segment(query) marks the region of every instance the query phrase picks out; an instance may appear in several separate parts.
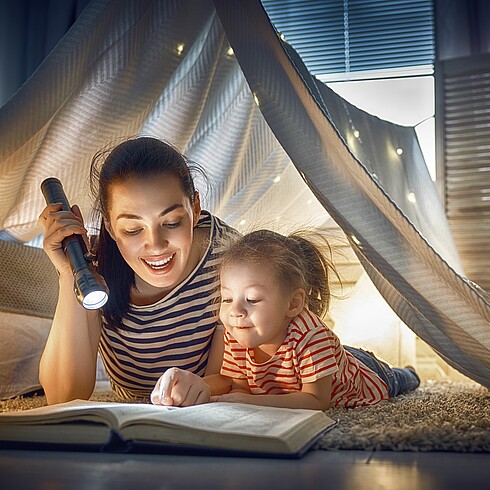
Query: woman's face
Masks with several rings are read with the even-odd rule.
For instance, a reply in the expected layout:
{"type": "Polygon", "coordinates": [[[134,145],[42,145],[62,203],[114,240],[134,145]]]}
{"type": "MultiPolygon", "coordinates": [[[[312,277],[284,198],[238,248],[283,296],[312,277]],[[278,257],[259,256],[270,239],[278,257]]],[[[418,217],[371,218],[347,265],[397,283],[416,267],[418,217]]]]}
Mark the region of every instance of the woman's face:
{"type": "Polygon", "coordinates": [[[112,185],[109,190],[109,206],[107,228],[110,234],[115,241],[123,257],[135,273],[137,295],[150,298],[168,292],[184,280],[197,264],[201,254],[193,244],[193,228],[197,223],[200,212],[200,205],[198,195],[192,205],[179,179],[172,175],[161,174],[145,178],[134,178],[112,185]]]}

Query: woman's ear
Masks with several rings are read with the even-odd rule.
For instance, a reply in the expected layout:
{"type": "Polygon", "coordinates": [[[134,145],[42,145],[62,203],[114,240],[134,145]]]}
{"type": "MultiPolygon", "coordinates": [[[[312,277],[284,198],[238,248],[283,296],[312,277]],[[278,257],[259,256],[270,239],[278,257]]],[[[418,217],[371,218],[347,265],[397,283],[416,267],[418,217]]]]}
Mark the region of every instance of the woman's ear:
{"type": "Polygon", "coordinates": [[[195,194],[193,206],[193,224],[194,228],[196,226],[198,222],[200,217],[201,211],[200,197],[199,192],[196,191],[195,194]]]}
{"type": "Polygon", "coordinates": [[[305,305],[306,298],[306,294],[303,288],[299,288],[292,292],[289,305],[288,314],[292,319],[299,314],[303,309],[305,305]]]}
{"type": "Polygon", "coordinates": [[[107,231],[113,240],[116,241],[114,233],[111,225],[109,220],[104,217],[103,220],[104,226],[107,231]]]}

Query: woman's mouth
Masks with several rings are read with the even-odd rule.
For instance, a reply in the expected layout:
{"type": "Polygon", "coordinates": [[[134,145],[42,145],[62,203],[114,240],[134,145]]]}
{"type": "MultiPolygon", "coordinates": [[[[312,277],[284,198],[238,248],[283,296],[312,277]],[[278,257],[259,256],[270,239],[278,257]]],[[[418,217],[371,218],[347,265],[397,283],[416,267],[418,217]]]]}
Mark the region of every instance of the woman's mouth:
{"type": "Polygon", "coordinates": [[[168,268],[172,261],[175,255],[175,251],[174,253],[167,257],[163,259],[153,260],[145,259],[141,259],[151,270],[156,271],[162,271],[168,268]]]}

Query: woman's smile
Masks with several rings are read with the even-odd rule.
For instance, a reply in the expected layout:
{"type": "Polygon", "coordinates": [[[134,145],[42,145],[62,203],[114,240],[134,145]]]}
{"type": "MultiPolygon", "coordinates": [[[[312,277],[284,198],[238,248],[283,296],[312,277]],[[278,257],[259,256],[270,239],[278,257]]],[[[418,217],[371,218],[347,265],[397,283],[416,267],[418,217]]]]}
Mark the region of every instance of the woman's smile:
{"type": "Polygon", "coordinates": [[[114,184],[111,189],[111,206],[109,213],[108,229],[116,243],[122,256],[135,273],[135,284],[140,302],[149,301],[162,297],[184,280],[200,260],[202,246],[194,241],[194,227],[199,219],[200,211],[199,198],[192,204],[184,192],[180,181],[174,175],[159,175],[151,178],[141,179],[136,178],[114,184]]]}
{"type": "Polygon", "coordinates": [[[142,262],[148,267],[151,272],[156,273],[160,273],[164,272],[165,273],[169,272],[173,265],[173,260],[176,254],[175,252],[170,255],[160,257],[150,258],[141,258],[142,262]]]}

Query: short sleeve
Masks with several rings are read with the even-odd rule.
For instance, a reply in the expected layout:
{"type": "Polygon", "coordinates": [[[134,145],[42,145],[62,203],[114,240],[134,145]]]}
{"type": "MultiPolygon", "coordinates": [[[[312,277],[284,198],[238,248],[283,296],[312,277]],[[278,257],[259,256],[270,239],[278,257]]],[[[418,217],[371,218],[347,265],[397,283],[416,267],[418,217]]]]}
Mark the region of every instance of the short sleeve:
{"type": "Polygon", "coordinates": [[[311,383],[323,377],[331,375],[339,371],[339,367],[336,360],[336,350],[338,347],[335,339],[326,328],[316,328],[303,338],[297,346],[297,357],[299,373],[303,383],[311,383]]]}

